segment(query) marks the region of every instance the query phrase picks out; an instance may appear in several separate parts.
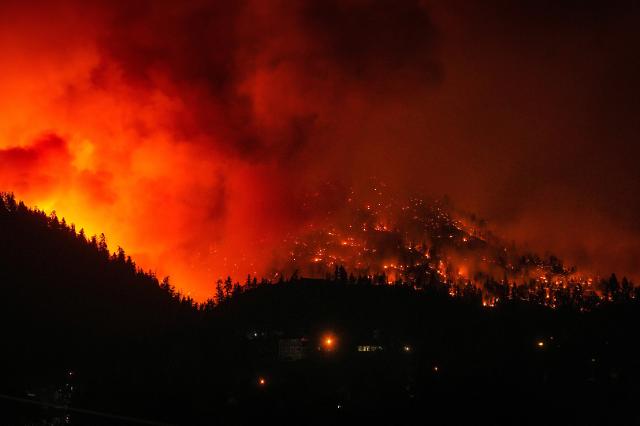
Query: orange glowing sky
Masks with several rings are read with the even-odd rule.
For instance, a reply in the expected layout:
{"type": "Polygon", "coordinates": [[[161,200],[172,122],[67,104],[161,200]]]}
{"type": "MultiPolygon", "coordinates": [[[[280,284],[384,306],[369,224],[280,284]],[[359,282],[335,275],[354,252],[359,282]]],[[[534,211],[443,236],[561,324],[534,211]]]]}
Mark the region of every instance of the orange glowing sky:
{"type": "MultiPolygon", "coordinates": [[[[426,194],[450,194],[457,204],[488,217],[504,234],[541,248],[560,251],[569,260],[602,272],[619,268],[636,275],[640,236],[637,217],[640,185],[637,142],[639,109],[637,6],[622,4],[609,7],[582,2],[560,7],[553,2],[516,6],[493,0],[480,7],[473,2],[385,1],[301,2],[107,1],[70,1],[3,2],[0,6],[0,190],[11,191],[27,203],[59,214],[91,234],[104,232],[112,250],[121,245],[143,267],[171,277],[178,287],[200,299],[211,295],[218,276],[267,273],[285,233],[294,233],[316,220],[313,209],[303,208],[305,197],[321,183],[332,181],[347,188],[374,174],[402,192],[406,188],[426,194]]],[[[322,193],[320,207],[338,202],[322,193]]]]}

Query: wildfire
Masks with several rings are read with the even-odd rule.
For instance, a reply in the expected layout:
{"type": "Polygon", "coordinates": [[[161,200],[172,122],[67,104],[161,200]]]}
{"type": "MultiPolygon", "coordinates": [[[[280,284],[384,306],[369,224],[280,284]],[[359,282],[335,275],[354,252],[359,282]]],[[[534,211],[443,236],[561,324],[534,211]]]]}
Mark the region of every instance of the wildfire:
{"type": "MultiPolygon", "coordinates": [[[[295,263],[288,265],[289,270],[298,270],[304,275],[321,277],[334,276],[335,268],[342,266],[356,277],[367,277],[373,282],[386,285],[407,284],[420,291],[426,283],[435,281],[442,284],[450,297],[474,297],[481,293],[480,303],[487,308],[494,308],[502,301],[518,298],[537,302],[553,308],[557,307],[562,293],[565,300],[573,294],[588,294],[595,298],[593,304],[603,300],[593,289],[593,278],[578,276],[562,266],[556,257],[545,259],[530,254],[524,255],[515,248],[509,249],[494,236],[485,241],[475,229],[455,219],[455,212],[445,209],[437,200],[429,202],[414,197],[411,204],[395,203],[392,199],[377,203],[365,203],[362,209],[357,209],[358,202],[352,205],[353,209],[338,220],[332,215],[327,230],[317,225],[308,235],[296,235],[290,258],[295,263]],[[312,269],[294,259],[311,259],[312,269]]],[[[351,198],[359,198],[359,194],[351,190],[351,198]]]]}

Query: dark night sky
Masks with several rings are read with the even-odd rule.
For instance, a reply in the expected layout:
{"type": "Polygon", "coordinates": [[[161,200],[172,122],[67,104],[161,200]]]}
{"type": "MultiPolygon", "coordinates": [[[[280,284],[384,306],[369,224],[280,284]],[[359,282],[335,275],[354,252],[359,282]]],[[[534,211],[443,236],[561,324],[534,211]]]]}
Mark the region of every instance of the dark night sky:
{"type": "Polygon", "coordinates": [[[449,194],[458,207],[483,215],[499,233],[544,252],[549,249],[591,271],[606,274],[613,270],[639,277],[640,231],[640,169],[638,165],[640,45],[639,6],[633,2],[543,1],[528,2],[484,1],[354,1],[136,2],[3,2],[0,6],[0,49],[2,53],[0,147],[0,186],[30,203],[55,210],[93,232],[105,231],[113,245],[124,245],[144,266],[175,275],[185,288],[200,291],[213,274],[262,270],[283,232],[292,232],[315,218],[294,208],[303,193],[328,180],[356,187],[372,174],[382,178],[398,191],[436,195],[449,194]],[[247,250],[243,243],[250,237],[262,241],[262,250],[247,250]]]}

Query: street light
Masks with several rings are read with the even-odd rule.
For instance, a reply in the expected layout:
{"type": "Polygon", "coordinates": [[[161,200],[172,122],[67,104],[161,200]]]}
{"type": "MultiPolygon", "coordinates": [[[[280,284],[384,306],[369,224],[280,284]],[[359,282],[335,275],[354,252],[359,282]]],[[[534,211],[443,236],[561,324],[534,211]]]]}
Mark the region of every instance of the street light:
{"type": "Polygon", "coordinates": [[[336,343],[336,339],[333,335],[329,334],[327,334],[322,338],[321,343],[321,347],[326,351],[331,351],[335,349],[336,343]]]}

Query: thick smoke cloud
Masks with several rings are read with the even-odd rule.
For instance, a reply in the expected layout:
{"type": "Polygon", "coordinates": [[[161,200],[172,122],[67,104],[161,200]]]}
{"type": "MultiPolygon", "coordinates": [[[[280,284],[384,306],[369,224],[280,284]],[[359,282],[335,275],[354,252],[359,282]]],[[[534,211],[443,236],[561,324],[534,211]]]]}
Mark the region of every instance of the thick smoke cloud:
{"type": "Polygon", "coordinates": [[[55,190],[60,186],[65,184],[64,180],[71,156],[67,149],[65,141],[55,135],[45,135],[35,140],[28,147],[16,147],[0,150],[0,164],[6,165],[0,171],[0,179],[10,187],[21,192],[47,192],[55,190]]]}
{"type": "Polygon", "coordinates": [[[284,235],[298,232],[318,220],[320,209],[339,208],[343,195],[375,174],[400,193],[449,194],[461,208],[477,211],[508,236],[606,274],[611,269],[634,273],[640,230],[634,218],[638,207],[637,119],[638,34],[633,21],[638,14],[632,5],[609,6],[579,2],[515,5],[508,2],[438,2],[349,1],[131,2],[4,2],[0,8],[0,47],[4,61],[0,89],[5,95],[0,102],[0,186],[28,202],[57,212],[91,232],[105,232],[112,246],[121,244],[144,266],[172,276],[176,284],[202,299],[211,293],[214,280],[225,274],[266,273],[284,235]],[[338,190],[326,191],[328,181],[338,190]]]}

